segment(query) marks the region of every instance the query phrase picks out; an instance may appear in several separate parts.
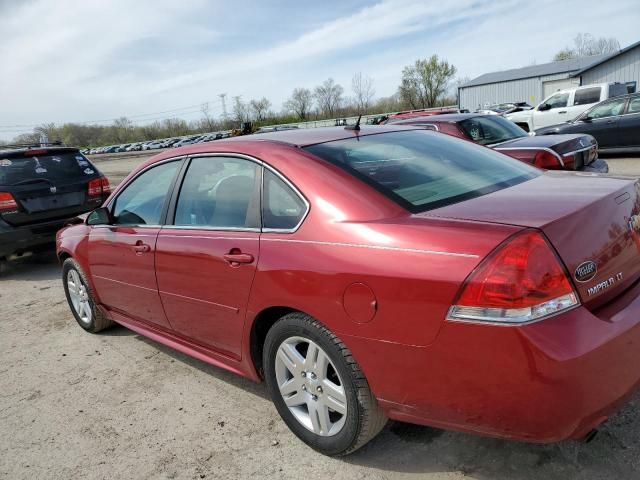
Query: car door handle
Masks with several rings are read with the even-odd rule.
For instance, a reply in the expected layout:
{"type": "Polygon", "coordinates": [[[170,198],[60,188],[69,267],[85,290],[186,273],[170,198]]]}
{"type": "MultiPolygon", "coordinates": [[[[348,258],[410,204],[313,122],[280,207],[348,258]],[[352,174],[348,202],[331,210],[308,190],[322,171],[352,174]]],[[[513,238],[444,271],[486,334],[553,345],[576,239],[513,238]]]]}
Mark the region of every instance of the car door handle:
{"type": "Polygon", "coordinates": [[[610,124],[611,124],[615,122],[616,121],[612,119],[610,120],[609,120],[605,123],[610,124]]]}
{"type": "Polygon", "coordinates": [[[223,259],[232,265],[243,264],[248,264],[253,263],[254,259],[253,255],[245,253],[229,253],[223,255],[223,259]]]}
{"type": "Polygon", "coordinates": [[[565,114],[568,112],[566,111],[560,111],[557,113],[561,114],[565,114]]]}
{"type": "Polygon", "coordinates": [[[141,241],[137,241],[135,245],[131,247],[136,254],[140,254],[149,252],[151,249],[150,245],[145,244],[141,241]]]}

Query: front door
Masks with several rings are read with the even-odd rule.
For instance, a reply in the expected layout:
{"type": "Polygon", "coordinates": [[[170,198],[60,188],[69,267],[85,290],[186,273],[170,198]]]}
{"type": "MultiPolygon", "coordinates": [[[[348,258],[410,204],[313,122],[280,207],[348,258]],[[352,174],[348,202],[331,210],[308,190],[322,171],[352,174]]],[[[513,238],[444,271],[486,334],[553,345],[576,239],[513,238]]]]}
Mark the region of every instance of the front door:
{"type": "Polygon", "coordinates": [[[146,322],[162,327],[169,328],[170,326],[164,313],[158,292],[155,272],[154,257],[157,238],[170,189],[178,172],[181,161],[172,161],[149,168],[131,181],[118,195],[110,206],[112,221],[110,225],[93,226],[89,236],[88,260],[92,276],[100,302],[107,308],[118,312],[135,320],[146,322]]]}
{"type": "Polygon", "coordinates": [[[156,247],[156,270],[159,292],[168,320],[177,333],[193,342],[236,358],[240,358],[246,309],[259,255],[260,219],[260,188],[262,167],[258,162],[231,156],[205,156],[191,159],[176,201],[173,224],[163,227],[158,236],[156,247]]]}
{"type": "Polygon", "coordinates": [[[618,129],[618,124],[626,103],[626,98],[620,98],[603,102],[593,107],[581,118],[580,125],[580,133],[592,135],[597,141],[600,148],[612,148],[620,146],[621,135],[618,129]]]}

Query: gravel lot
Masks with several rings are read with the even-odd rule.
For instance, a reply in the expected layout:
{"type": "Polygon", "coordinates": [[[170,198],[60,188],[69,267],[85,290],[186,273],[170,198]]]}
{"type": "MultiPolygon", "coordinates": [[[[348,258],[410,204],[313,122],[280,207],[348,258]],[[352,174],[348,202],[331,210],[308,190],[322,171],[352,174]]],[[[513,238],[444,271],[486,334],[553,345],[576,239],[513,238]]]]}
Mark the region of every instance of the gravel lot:
{"type": "MultiPolygon", "coordinates": [[[[640,394],[602,428],[600,435],[590,444],[570,443],[544,446],[502,441],[391,422],[377,439],[355,454],[344,459],[328,459],[307,448],[289,432],[267,397],[265,388],[170,350],[119,326],[95,336],[86,333],[77,326],[67,306],[60,280],[60,269],[53,255],[29,258],[11,265],[0,281],[0,478],[14,479],[27,478],[126,478],[145,479],[168,478],[273,478],[392,479],[417,478],[440,479],[638,479],[640,467],[640,394]]],[[[99,168],[116,184],[147,155],[119,154],[94,158],[99,168]]],[[[612,173],[640,175],[640,159],[609,158],[612,173]]]]}

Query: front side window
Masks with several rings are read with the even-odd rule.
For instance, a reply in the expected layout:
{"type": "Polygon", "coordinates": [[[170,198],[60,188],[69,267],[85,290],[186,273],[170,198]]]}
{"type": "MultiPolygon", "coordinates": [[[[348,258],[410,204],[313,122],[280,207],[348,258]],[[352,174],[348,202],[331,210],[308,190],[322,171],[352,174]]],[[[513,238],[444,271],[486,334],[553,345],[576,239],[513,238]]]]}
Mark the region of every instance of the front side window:
{"type": "Polygon", "coordinates": [[[536,177],[541,173],[537,169],[487,148],[447,136],[419,130],[411,130],[364,136],[314,145],[304,148],[309,152],[336,165],[382,193],[411,212],[419,212],[440,207],[500,190],[536,177]]]}
{"type": "Polygon", "coordinates": [[[484,145],[489,145],[499,143],[518,138],[528,136],[525,131],[512,122],[501,117],[497,116],[487,116],[483,117],[479,116],[470,118],[460,121],[460,125],[467,136],[475,142],[484,145]]]}
{"type": "Polygon", "coordinates": [[[223,228],[259,228],[259,200],[256,194],[259,190],[261,166],[249,160],[239,158],[214,156],[216,157],[200,157],[192,159],[181,187],[176,208],[174,224],[178,226],[223,228]]]}
{"type": "Polygon", "coordinates": [[[576,90],[574,96],[574,105],[580,105],[596,103],[600,101],[601,87],[592,87],[588,88],[580,89],[576,90]]]}
{"type": "Polygon", "coordinates": [[[547,109],[563,108],[567,106],[569,95],[568,93],[559,93],[549,97],[550,98],[544,103],[550,107],[547,109]]]}
{"type": "Polygon", "coordinates": [[[622,114],[626,102],[626,98],[623,98],[603,103],[592,108],[589,112],[587,116],[590,119],[595,119],[616,116],[622,114]]]}
{"type": "Polygon", "coordinates": [[[263,210],[263,226],[265,229],[290,230],[296,228],[303,218],[306,213],[307,207],[305,203],[294,190],[275,174],[265,168],[264,177],[263,210]]]}
{"type": "Polygon", "coordinates": [[[117,197],[112,213],[115,224],[124,225],[160,225],[162,213],[166,198],[181,162],[176,160],[150,168],[131,181],[117,197]]]}

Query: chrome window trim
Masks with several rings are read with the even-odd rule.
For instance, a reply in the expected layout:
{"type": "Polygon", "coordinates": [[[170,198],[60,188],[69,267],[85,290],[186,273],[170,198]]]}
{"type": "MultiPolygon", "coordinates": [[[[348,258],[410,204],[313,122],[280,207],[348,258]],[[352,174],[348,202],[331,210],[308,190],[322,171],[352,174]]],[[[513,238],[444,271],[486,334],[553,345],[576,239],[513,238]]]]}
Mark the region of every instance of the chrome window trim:
{"type": "MultiPolygon", "coordinates": [[[[257,229],[249,228],[242,229],[215,227],[211,230],[218,231],[256,231],[264,233],[293,233],[297,231],[307,217],[310,211],[310,203],[294,184],[290,182],[287,178],[272,166],[259,159],[246,154],[227,152],[214,152],[210,153],[201,153],[186,156],[189,160],[202,157],[216,157],[239,158],[251,161],[267,169],[281,179],[284,183],[290,187],[293,191],[302,201],[306,208],[305,212],[296,226],[290,229],[274,229],[262,227],[262,217],[263,205],[262,198],[264,191],[264,174],[262,174],[261,183],[261,202],[260,206],[261,228],[257,229]]],[[[187,227],[172,225],[166,225],[163,227],[172,227],[189,228],[187,227]]],[[[206,228],[193,226],[193,229],[207,230],[206,228]]]]}
{"type": "MultiPolygon", "coordinates": [[[[420,124],[416,124],[416,126],[424,127],[433,127],[433,131],[439,132],[439,128],[438,125],[431,123],[422,123],[420,124]]],[[[429,130],[428,128],[426,129],[429,130]]]]}
{"type": "Polygon", "coordinates": [[[259,232],[262,230],[260,228],[246,227],[219,227],[209,226],[187,225],[164,225],[160,228],[170,230],[183,230],[214,231],[225,231],[252,232],[259,232]]]}
{"type": "Polygon", "coordinates": [[[106,225],[91,225],[92,228],[143,228],[141,229],[150,228],[162,228],[165,226],[159,225],[136,224],[110,224],[106,225]]]}
{"type": "Polygon", "coordinates": [[[562,158],[558,153],[547,147],[502,147],[502,148],[498,147],[493,150],[502,151],[525,150],[541,150],[546,151],[550,153],[555,156],[563,167],[565,166],[564,162],[562,158]]]}
{"type": "MultiPolygon", "coordinates": [[[[289,186],[296,195],[301,199],[304,204],[306,209],[299,222],[291,229],[286,229],[262,228],[262,233],[283,233],[288,234],[296,232],[307,217],[310,211],[310,204],[306,198],[285,176],[269,165],[264,164],[265,169],[266,168],[282,180],[285,184],[289,186]]],[[[262,176],[261,194],[264,195],[264,175],[262,176]]],[[[261,203],[261,210],[263,210],[263,206],[261,203]]]]}

